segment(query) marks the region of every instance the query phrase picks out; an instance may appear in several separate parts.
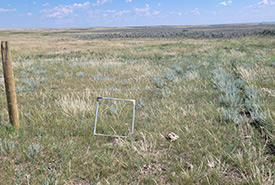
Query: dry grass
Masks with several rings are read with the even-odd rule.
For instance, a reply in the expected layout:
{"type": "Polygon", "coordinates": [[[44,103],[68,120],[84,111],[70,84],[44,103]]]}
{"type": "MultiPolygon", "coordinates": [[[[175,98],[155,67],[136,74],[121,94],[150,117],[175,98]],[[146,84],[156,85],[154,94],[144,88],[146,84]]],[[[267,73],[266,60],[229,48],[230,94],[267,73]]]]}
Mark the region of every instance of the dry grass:
{"type": "MultiPolygon", "coordinates": [[[[266,112],[265,122],[271,125],[275,123],[274,90],[274,38],[249,37],[241,39],[222,40],[192,39],[154,39],[150,38],[120,39],[77,39],[72,32],[88,33],[89,29],[61,29],[57,30],[0,30],[0,40],[9,40],[11,45],[15,71],[17,90],[21,124],[21,131],[15,131],[9,124],[3,82],[0,77],[0,105],[5,108],[0,110],[0,182],[7,184],[153,184],[274,184],[274,154],[270,153],[267,142],[261,132],[249,124],[237,125],[223,121],[221,106],[218,98],[221,93],[213,84],[213,70],[220,68],[231,74],[237,73],[252,88],[260,90],[260,109],[266,112]],[[97,96],[103,96],[136,100],[135,134],[127,139],[93,136],[92,131],[97,96]],[[167,141],[166,136],[170,131],[179,135],[179,139],[173,142],[167,141]],[[237,71],[232,71],[231,61],[235,61],[237,71]]],[[[110,128],[120,128],[115,132],[127,132],[129,116],[124,116],[131,112],[127,105],[113,103],[119,110],[110,110],[111,104],[106,104],[101,111],[100,124],[101,131],[113,132],[110,128]]],[[[100,30],[98,27],[91,30],[100,30]]]]}

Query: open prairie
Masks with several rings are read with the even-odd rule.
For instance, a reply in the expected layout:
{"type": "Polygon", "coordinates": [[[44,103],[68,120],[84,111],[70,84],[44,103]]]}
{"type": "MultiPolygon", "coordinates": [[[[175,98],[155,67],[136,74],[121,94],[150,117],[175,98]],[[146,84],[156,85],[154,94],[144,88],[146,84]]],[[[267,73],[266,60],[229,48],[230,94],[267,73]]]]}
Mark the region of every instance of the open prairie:
{"type": "MultiPolygon", "coordinates": [[[[2,67],[0,71],[0,184],[188,184],[274,184],[275,178],[275,38],[275,25],[260,24],[255,25],[188,26],[113,28],[32,29],[18,30],[0,30],[0,41],[9,41],[12,54],[20,121],[20,128],[17,132],[9,122],[2,67]],[[126,138],[103,137],[93,135],[97,96],[136,100],[135,123],[134,134],[126,138]],[[180,137],[172,142],[166,136],[172,132],[180,137]]],[[[132,103],[100,100],[99,105],[97,132],[114,135],[128,135],[131,127],[132,111],[132,103]]]]}

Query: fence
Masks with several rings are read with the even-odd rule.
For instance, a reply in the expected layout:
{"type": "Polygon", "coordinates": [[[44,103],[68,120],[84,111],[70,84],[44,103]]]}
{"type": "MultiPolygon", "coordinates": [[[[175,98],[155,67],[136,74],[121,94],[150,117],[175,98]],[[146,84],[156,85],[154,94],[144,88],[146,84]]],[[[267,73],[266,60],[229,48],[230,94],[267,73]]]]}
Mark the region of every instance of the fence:
{"type": "Polygon", "coordinates": [[[5,80],[5,85],[6,93],[8,108],[9,116],[11,124],[12,124],[17,128],[15,129],[19,129],[19,118],[17,105],[15,89],[15,85],[13,77],[13,71],[11,54],[8,42],[1,42],[1,51],[3,67],[3,72],[5,80]]]}

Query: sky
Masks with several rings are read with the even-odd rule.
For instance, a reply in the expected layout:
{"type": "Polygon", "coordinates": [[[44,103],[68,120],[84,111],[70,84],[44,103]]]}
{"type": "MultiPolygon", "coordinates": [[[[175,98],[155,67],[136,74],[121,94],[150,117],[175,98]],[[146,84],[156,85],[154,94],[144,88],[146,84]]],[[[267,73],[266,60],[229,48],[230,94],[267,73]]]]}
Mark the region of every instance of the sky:
{"type": "Polygon", "coordinates": [[[268,22],[275,22],[275,0],[89,0],[1,0],[0,7],[0,28],[60,28],[83,27],[99,27],[139,26],[162,25],[203,25],[220,24],[243,23],[268,22]]]}

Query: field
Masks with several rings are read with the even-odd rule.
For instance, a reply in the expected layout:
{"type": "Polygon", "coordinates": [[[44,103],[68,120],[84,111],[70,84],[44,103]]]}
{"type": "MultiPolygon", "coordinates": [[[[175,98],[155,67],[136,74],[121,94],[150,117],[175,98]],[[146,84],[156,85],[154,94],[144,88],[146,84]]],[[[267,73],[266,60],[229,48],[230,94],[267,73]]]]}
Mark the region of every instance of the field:
{"type": "MultiPolygon", "coordinates": [[[[0,30],[0,40],[9,41],[12,53],[18,105],[20,116],[20,130],[16,131],[9,123],[2,68],[0,70],[0,184],[180,184],[274,184],[275,178],[275,40],[275,25],[264,25],[253,25],[195,26],[120,28],[95,28],[12,30],[0,30]],[[96,102],[98,96],[136,100],[135,125],[134,135],[124,138],[93,136],[96,102]],[[180,137],[175,141],[167,140],[167,135],[172,132],[180,137]]],[[[127,135],[131,126],[132,103],[100,100],[97,133],[127,135]]]]}

